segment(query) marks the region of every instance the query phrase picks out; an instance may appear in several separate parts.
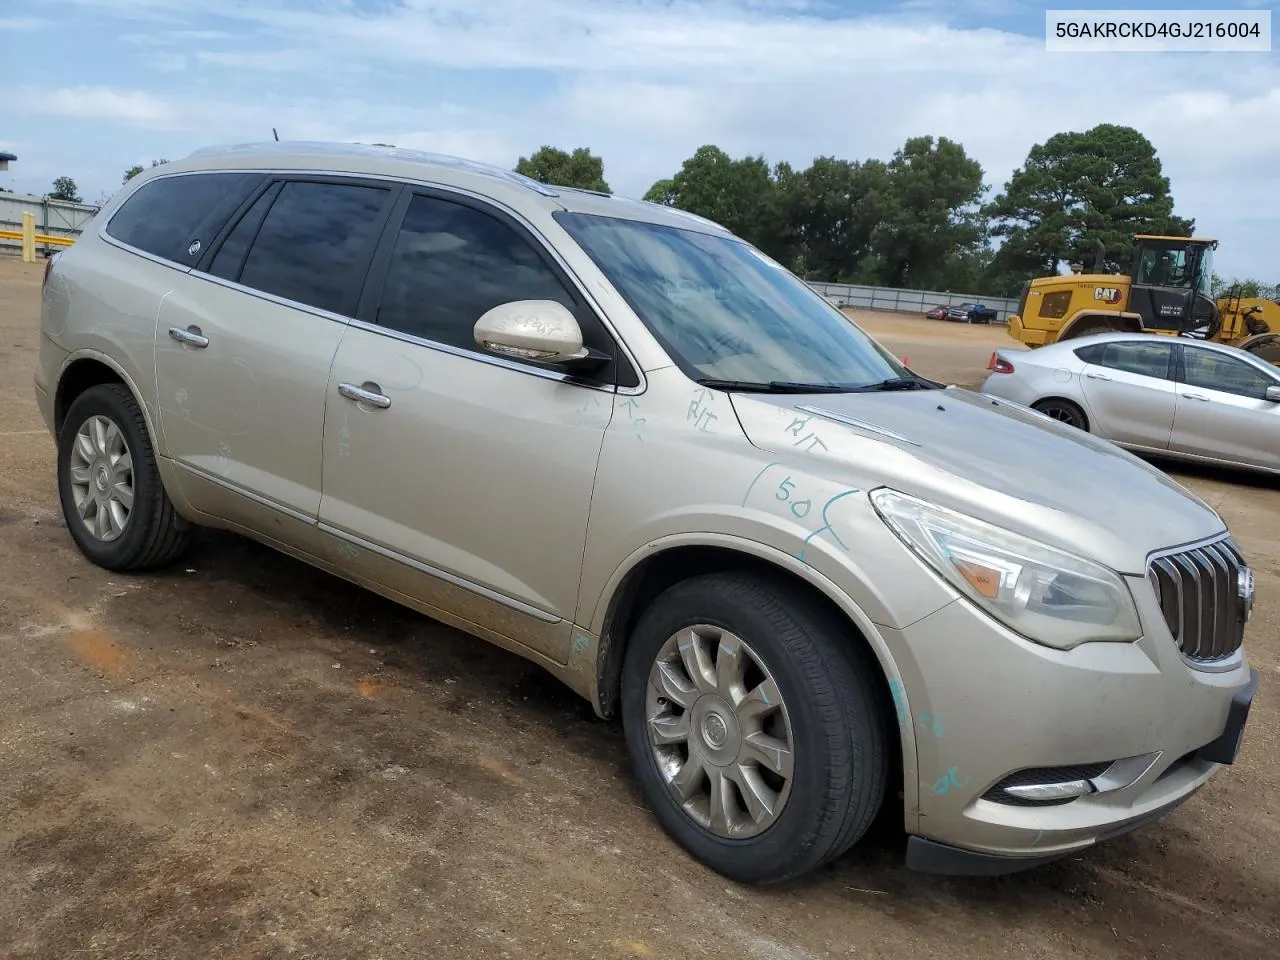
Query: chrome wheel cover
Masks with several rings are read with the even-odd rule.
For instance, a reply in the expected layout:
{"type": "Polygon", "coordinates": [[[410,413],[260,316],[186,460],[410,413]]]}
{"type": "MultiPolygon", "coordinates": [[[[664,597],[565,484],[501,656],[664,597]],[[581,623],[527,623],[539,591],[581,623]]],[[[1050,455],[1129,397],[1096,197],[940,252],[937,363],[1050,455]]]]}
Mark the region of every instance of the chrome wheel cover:
{"type": "Polygon", "coordinates": [[[132,457],[123,433],[115,422],[106,416],[96,415],[87,419],[77,431],[68,463],[68,481],[76,514],[86,530],[98,541],[110,542],[119,538],[127,528],[134,500],[134,474],[132,457]]]}
{"type": "Polygon", "coordinates": [[[720,838],[741,839],[759,835],[779,818],[788,799],[794,775],[794,740],[788,712],[774,678],[758,655],[736,634],[712,625],[696,625],[677,632],[664,643],[651,667],[646,694],[646,735],[657,767],[674,799],[694,821],[720,838]]]}

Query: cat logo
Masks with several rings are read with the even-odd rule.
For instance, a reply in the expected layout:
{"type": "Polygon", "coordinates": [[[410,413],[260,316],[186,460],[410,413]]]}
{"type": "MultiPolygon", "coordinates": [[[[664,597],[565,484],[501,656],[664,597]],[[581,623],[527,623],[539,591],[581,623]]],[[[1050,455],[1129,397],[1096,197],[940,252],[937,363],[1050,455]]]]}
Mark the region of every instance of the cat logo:
{"type": "Polygon", "coordinates": [[[1094,298],[1109,304],[1114,304],[1119,302],[1121,298],[1121,292],[1118,288],[1097,287],[1094,291],[1094,298]]]}

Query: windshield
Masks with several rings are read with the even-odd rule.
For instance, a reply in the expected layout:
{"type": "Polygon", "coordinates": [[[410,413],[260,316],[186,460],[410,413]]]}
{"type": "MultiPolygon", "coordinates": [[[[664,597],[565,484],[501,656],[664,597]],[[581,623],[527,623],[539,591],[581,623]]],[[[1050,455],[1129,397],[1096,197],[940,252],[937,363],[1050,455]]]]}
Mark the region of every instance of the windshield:
{"type": "Polygon", "coordinates": [[[797,277],[741,240],[663,225],[593,215],[560,212],[555,217],[590,256],[680,366],[695,379],[856,387],[910,375],[906,368],[797,277]]]}

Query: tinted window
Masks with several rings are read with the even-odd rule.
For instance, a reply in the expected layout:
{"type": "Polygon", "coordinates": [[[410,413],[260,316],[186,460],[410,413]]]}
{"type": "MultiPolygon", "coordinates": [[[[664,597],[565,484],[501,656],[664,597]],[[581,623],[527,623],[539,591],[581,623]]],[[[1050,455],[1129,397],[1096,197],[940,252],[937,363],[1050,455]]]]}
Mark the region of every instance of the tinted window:
{"type": "Polygon", "coordinates": [[[360,283],[377,237],[380,219],[391,192],[387,188],[311,182],[286,182],[254,238],[238,282],[264,292],[340,314],[353,313],[360,283]]]}
{"type": "Polygon", "coordinates": [[[1215,390],[1258,399],[1265,399],[1266,388],[1280,384],[1280,380],[1271,377],[1244,361],[1207,350],[1192,348],[1183,348],[1184,380],[1190,386],[1215,390]]]}
{"type": "Polygon", "coordinates": [[[1073,352],[1082,362],[1097,364],[1101,357],[1104,344],[1093,344],[1091,345],[1077,348],[1073,352]]]}
{"type": "Polygon", "coordinates": [[[165,177],[146,183],[127,199],[109,221],[106,231],[112,237],[159,257],[189,265],[194,264],[228,218],[265,178],[263,174],[241,173],[202,173],[165,177]]]}
{"type": "Polygon", "coordinates": [[[1136,374],[1165,379],[1169,379],[1169,365],[1172,354],[1172,344],[1158,343],[1106,343],[1103,347],[1100,359],[1093,361],[1102,366],[1136,374]]]}
{"type": "Polygon", "coordinates": [[[668,351],[695,377],[767,383],[781,381],[840,386],[861,386],[908,374],[899,362],[803,281],[738,238],[671,226],[594,215],[560,212],[554,216],[569,231],[668,351]]]}
{"type": "Polygon", "coordinates": [[[435,342],[476,350],[473,328],[481,316],[493,307],[509,301],[529,299],[555,300],[573,311],[573,299],[550,268],[514,229],[492,216],[465,205],[418,195],[411,200],[393,248],[377,314],[378,324],[435,342]]]}
{"type": "Polygon", "coordinates": [[[268,190],[262,194],[242,217],[220,245],[209,268],[211,274],[230,280],[238,280],[240,271],[244,258],[260,227],[267,211],[270,207],[275,196],[275,190],[268,190]]]}

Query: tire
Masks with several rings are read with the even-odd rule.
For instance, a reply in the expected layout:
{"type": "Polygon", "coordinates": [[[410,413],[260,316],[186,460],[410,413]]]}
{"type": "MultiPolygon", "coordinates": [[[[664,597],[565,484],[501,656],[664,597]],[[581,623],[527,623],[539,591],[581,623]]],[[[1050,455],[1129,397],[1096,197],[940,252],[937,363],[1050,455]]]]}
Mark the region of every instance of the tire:
{"type": "Polygon", "coordinates": [[[1078,405],[1071,401],[1059,398],[1054,398],[1036,402],[1032,407],[1038,411],[1054,419],[1081,430],[1088,432],[1089,428],[1088,420],[1084,412],[1078,405]]]}
{"type": "Polygon", "coordinates": [[[127,571],[159,566],[174,560],[186,548],[192,526],[177,513],[162,484],[149,434],[140,407],[129,390],[121,384],[100,384],[85,390],[71,405],[59,435],[57,471],[60,502],[69,531],[78,548],[94,563],[112,571],[127,571]]]}
{"type": "MultiPolygon", "coordinates": [[[[639,620],[626,651],[621,688],[623,721],[632,767],[646,801],[667,833],[694,858],[731,880],[751,884],[778,883],[805,874],[845,852],[865,833],[881,808],[890,766],[887,695],[882,691],[880,666],[841,618],[815,606],[811,598],[781,580],[756,574],[716,573],[683,580],[660,595],[639,620]],[[699,690],[685,664],[691,660],[716,671],[738,664],[741,682],[718,687],[734,691],[726,698],[699,690]],[[719,780],[727,814],[712,821],[713,787],[706,770],[729,772],[719,780]],[[684,742],[653,747],[653,729],[660,729],[667,740],[686,732],[684,742]],[[689,784],[687,805],[677,798],[675,784],[689,784]],[[743,692],[741,714],[728,705],[743,692]],[[769,745],[782,740],[783,753],[769,745]],[[789,743],[792,763],[784,762],[789,743]],[[677,771],[692,772],[687,781],[677,771]]],[[[708,674],[702,684],[706,691],[715,687],[708,674]]]]}

